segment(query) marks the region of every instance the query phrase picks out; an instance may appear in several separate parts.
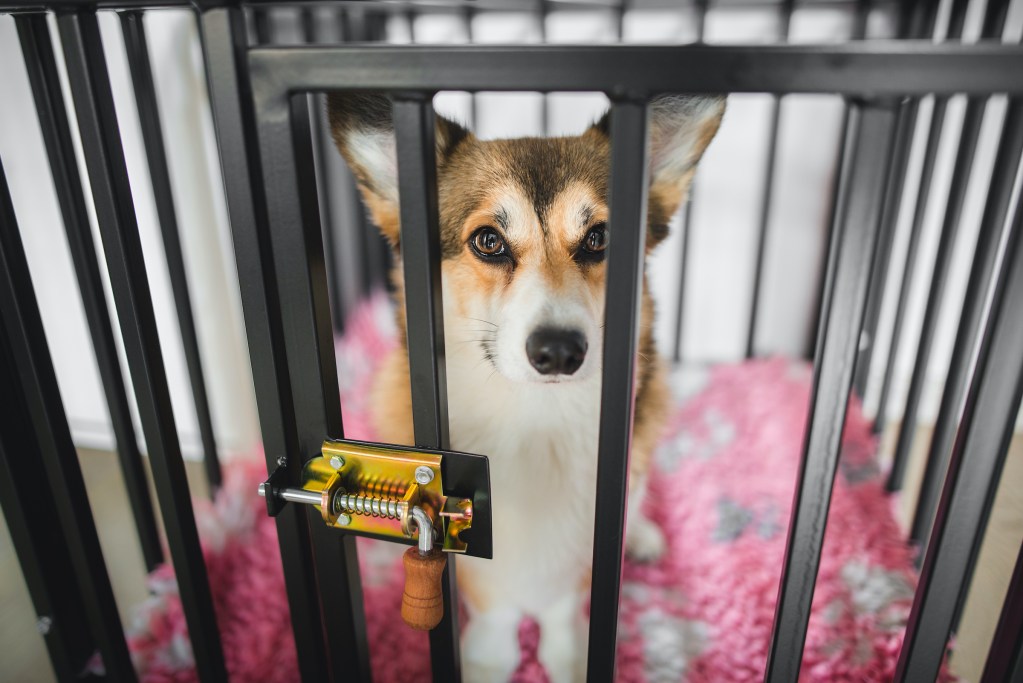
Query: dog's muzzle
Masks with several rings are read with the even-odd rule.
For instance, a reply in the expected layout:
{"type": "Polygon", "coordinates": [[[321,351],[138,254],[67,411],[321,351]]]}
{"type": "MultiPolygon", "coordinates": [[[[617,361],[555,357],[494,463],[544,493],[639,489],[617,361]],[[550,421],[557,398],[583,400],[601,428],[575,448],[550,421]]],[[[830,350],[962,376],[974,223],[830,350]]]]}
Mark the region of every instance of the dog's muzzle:
{"type": "Polygon", "coordinates": [[[526,352],[531,365],[542,375],[573,375],[583,363],[587,349],[587,342],[585,337],[580,331],[554,328],[538,328],[526,340],[526,352]]]}

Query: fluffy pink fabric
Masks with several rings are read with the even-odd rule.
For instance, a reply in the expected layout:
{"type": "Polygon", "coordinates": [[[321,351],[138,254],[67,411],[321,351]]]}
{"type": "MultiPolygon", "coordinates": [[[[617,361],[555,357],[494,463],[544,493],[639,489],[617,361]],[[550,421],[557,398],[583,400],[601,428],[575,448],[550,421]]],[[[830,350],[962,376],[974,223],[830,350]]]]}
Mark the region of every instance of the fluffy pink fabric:
{"type": "MultiPolygon", "coordinates": [[[[651,515],[667,532],[670,548],[662,561],[652,566],[625,565],[618,657],[619,681],[661,683],[680,681],[719,683],[762,681],[812,378],[806,365],[777,358],[690,372],[673,379],[680,399],[657,455],[648,503],[651,515]]],[[[857,404],[850,407],[800,678],[805,681],[886,681],[892,678],[915,585],[908,550],[892,517],[889,498],[883,492],[875,458],[876,444],[857,404]]],[[[298,677],[274,523],[254,491],[265,472],[261,463],[231,464],[225,487],[214,504],[195,502],[231,681],[287,682],[298,677]]],[[[401,625],[399,614],[402,574],[398,558],[403,547],[359,539],[366,615],[375,681],[428,682],[428,638],[401,625]]],[[[152,598],[140,609],[130,644],[144,681],[195,682],[196,678],[172,570],[165,565],[151,575],[152,598]]],[[[395,342],[388,304],[379,297],[358,311],[345,329],[354,330],[336,346],[347,436],[372,439],[365,400],[377,363],[395,342]]],[[[536,655],[541,631],[536,621],[526,618],[520,628],[521,663],[512,680],[516,683],[545,683],[548,679],[536,655]]]]}

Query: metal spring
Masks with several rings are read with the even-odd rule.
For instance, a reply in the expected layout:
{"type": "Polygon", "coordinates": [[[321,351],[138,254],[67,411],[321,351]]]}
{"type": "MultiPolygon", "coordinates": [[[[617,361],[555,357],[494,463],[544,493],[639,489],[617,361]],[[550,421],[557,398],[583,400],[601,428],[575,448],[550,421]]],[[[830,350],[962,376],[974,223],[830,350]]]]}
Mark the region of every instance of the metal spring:
{"type": "Polygon", "coordinates": [[[349,494],[336,497],[336,504],[340,506],[344,512],[399,520],[402,516],[401,506],[402,502],[397,500],[349,494]]]}
{"type": "Polygon", "coordinates": [[[367,495],[389,499],[401,499],[404,495],[408,487],[408,483],[395,479],[383,479],[372,476],[359,475],[356,479],[355,485],[353,488],[367,495]]]}

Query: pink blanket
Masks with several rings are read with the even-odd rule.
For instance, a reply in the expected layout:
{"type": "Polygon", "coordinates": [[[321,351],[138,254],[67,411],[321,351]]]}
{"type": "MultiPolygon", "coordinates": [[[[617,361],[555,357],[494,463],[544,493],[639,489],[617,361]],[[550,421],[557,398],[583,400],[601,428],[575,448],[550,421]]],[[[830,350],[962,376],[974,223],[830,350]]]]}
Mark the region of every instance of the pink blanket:
{"type": "MultiPolygon", "coordinates": [[[[811,371],[805,363],[774,359],[688,371],[672,379],[679,402],[657,455],[649,502],[651,516],[668,531],[669,551],[655,566],[625,565],[618,653],[618,680],[637,683],[762,681],[765,666],[810,389],[811,371]]],[[[875,459],[876,444],[857,404],[850,407],[806,644],[801,681],[886,681],[892,678],[915,585],[910,552],[896,526],[875,459]]],[[[213,505],[195,502],[231,681],[296,681],[298,677],[275,529],[254,489],[266,473],[261,462],[228,466],[229,480],[213,505]]],[[[426,635],[406,629],[399,617],[401,587],[400,546],[360,540],[360,559],[375,681],[428,682],[426,635]]],[[[172,570],[165,565],[151,575],[152,598],[139,609],[130,646],[145,681],[196,681],[190,649],[172,570]]],[[[346,432],[351,438],[372,439],[364,398],[378,362],[395,341],[388,304],[379,297],[357,311],[337,349],[346,432]]],[[[526,619],[519,630],[523,658],[514,680],[524,683],[548,680],[536,656],[538,625],[526,619]]]]}

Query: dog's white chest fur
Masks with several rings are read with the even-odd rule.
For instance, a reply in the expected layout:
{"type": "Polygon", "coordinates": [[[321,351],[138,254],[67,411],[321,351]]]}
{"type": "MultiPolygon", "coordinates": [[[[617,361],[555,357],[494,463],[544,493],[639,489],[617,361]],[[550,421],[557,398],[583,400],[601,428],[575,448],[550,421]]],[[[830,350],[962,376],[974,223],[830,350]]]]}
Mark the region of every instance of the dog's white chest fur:
{"type": "Polygon", "coordinates": [[[589,569],[592,550],[600,385],[598,376],[595,380],[546,385],[509,382],[485,365],[463,363],[454,358],[448,368],[451,442],[454,449],[489,456],[492,490],[494,560],[459,559],[469,572],[482,572],[489,587],[506,593],[504,601],[518,602],[518,607],[528,612],[539,611],[568,591],[576,592],[589,569]]]}

